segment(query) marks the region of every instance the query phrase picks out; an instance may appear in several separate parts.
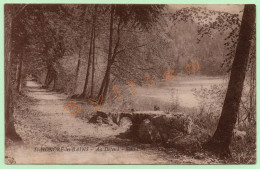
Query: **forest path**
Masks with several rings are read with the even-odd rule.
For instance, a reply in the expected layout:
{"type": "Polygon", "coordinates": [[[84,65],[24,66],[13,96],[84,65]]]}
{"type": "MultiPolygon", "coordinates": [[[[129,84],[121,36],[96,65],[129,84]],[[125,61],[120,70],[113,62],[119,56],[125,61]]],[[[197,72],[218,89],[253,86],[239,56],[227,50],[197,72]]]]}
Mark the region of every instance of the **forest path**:
{"type": "Polygon", "coordinates": [[[65,116],[65,113],[69,113],[63,108],[65,104],[70,101],[65,94],[60,94],[43,89],[40,88],[40,85],[33,81],[27,81],[27,90],[26,94],[36,102],[29,103],[29,110],[21,111],[17,116],[18,121],[16,125],[17,131],[23,139],[25,144],[21,146],[12,147],[11,155],[15,160],[17,164],[41,164],[45,163],[64,164],[181,164],[208,163],[208,162],[184,156],[180,156],[161,147],[137,143],[127,139],[121,139],[116,136],[122,131],[117,127],[97,125],[88,123],[74,116],[65,116]],[[41,151],[41,148],[48,148],[48,151],[41,151]]]}

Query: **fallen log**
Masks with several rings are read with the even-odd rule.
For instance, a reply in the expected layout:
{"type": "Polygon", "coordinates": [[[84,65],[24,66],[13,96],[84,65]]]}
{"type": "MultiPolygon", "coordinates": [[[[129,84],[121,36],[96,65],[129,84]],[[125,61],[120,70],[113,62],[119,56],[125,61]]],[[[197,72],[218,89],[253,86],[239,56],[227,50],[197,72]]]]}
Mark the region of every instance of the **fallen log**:
{"type": "Polygon", "coordinates": [[[111,113],[107,113],[98,111],[90,120],[89,122],[93,123],[97,123],[97,119],[103,119],[102,121],[105,123],[111,122],[116,124],[122,127],[120,122],[122,119],[126,119],[132,123],[129,130],[129,136],[130,138],[139,140],[141,142],[151,143],[158,142],[166,143],[171,138],[175,138],[180,135],[189,135],[191,132],[193,123],[191,118],[183,113],[177,113],[167,114],[163,111],[136,111],[117,113],[118,112],[111,113]]]}

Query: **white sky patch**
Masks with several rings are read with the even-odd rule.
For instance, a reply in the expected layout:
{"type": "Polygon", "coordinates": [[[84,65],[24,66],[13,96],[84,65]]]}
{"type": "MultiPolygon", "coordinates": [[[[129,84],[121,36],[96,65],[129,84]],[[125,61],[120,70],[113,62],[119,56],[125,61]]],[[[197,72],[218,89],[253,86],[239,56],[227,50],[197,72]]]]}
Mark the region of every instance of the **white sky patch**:
{"type": "Polygon", "coordinates": [[[220,11],[227,12],[234,14],[241,14],[242,16],[242,12],[240,11],[243,11],[244,5],[242,4],[169,4],[169,7],[174,10],[178,10],[186,7],[200,7],[204,8],[204,7],[210,10],[220,11]]]}

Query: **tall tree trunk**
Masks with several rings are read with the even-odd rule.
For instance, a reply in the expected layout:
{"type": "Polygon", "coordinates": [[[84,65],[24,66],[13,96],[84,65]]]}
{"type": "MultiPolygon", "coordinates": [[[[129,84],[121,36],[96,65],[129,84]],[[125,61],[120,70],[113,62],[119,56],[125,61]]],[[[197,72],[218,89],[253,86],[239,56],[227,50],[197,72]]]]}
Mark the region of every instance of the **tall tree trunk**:
{"type": "Polygon", "coordinates": [[[102,81],[101,85],[98,96],[97,95],[97,99],[103,92],[106,81],[107,73],[107,69],[104,76],[104,77],[102,81]]]}
{"type": "Polygon", "coordinates": [[[79,71],[81,64],[81,47],[79,47],[79,55],[78,53],[79,57],[78,55],[78,61],[75,74],[75,84],[73,85],[75,85],[74,89],[74,93],[75,93],[77,86],[78,77],[79,71]]]}
{"type": "Polygon", "coordinates": [[[110,80],[110,74],[111,66],[110,64],[107,70],[107,75],[105,81],[104,89],[103,94],[103,104],[105,102],[108,89],[110,80]]]}
{"type": "MultiPolygon", "coordinates": [[[[74,86],[75,84],[74,93],[75,93],[77,88],[77,84],[79,73],[80,68],[81,64],[81,58],[82,46],[82,42],[84,45],[84,41],[82,36],[78,42],[77,40],[77,46],[79,49],[78,57],[78,61],[75,74],[75,82],[74,86]]],[[[86,6],[83,6],[83,12],[81,16],[80,15],[80,20],[81,22],[85,22],[86,18],[85,19],[86,15],[86,6]]],[[[84,32],[86,28],[86,26],[85,28],[86,24],[84,24],[83,31],[84,32]]]]}
{"type": "Polygon", "coordinates": [[[52,77],[53,71],[52,73],[53,69],[51,64],[53,63],[47,62],[47,72],[45,80],[43,87],[46,88],[48,88],[50,83],[51,83],[52,79],[52,77]]]}
{"type": "Polygon", "coordinates": [[[253,114],[254,116],[253,112],[255,112],[254,108],[255,102],[254,100],[255,96],[255,70],[256,70],[255,66],[255,62],[253,62],[250,69],[251,69],[250,72],[250,108],[248,112],[248,121],[250,124],[253,119],[253,114]]]}
{"type": "Polygon", "coordinates": [[[47,72],[45,80],[43,87],[47,87],[48,81],[49,81],[50,71],[51,70],[47,69],[47,72]]]}
{"type": "Polygon", "coordinates": [[[256,13],[255,5],[245,5],[242,20],[238,42],[235,56],[231,70],[231,73],[227,91],[222,111],[217,128],[213,136],[205,146],[207,148],[219,154],[223,157],[230,156],[230,151],[229,146],[231,142],[233,129],[237,119],[237,114],[239,110],[239,106],[243,89],[243,85],[246,73],[246,68],[248,63],[250,47],[251,45],[252,33],[255,25],[255,21],[256,13]]]}
{"type": "Polygon", "coordinates": [[[76,69],[75,78],[76,78],[75,81],[77,81],[78,77],[79,70],[81,65],[81,47],[79,50],[79,55],[78,53],[79,57],[78,55],[78,61],[76,69]]]}
{"type": "Polygon", "coordinates": [[[92,25],[91,31],[90,42],[89,49],[88,62],[87,71],[85,79],[84,88],[82,93],[80,97],[86,99],[87,95],[88,80],[89,80],[90,69],[92,57],[92,51],[93,47],[92,49],[93,41],[93,22],[92,25]]]}
{"type": "Polygon", "coordinates": [[[4,42],[5,48],[5,57],[4,64],[5,70],[4,75],[5,73],[5,80],[4,78],[5,84],[5,136],[10,139],[14,141],[22,141],[21,137],[18,135],[15,129],[14,122],[13,109],[13,105],[11,77],[11,65],[12,59],[11,61],[12,49],[12,41],[11,37],[13,29],[12,27],[14,20],[13,16],[12,15],[12,8],[10,5],[9,7],[5,5],[5,44],[4,42]]]}
{"type": "Polygon", "coordinates": [[[23,53],[20,53],[19,62],[19,67],[18,71],[17,84],[16,89],[18,93],[20,93],[21,85],[22,73],[22,69],[23,57],[23,53]]]}
{"type": "Polygon", "coordinates": [[[93,50],[92,59],[92,71],[91,90],[90,96],[91,98],[93,97],[94,87],[94,81],[95,65],[95,49],[96,33],[96,19],[97,5],[95,5],[94,13],[93,22],[93,45],[92,45],[93,47],[92,52],[93,50]]]}
{"type": "Polygon", "coordinates": [[[52,77],[53,83],[53,89],[51,90],[56,91],[57,83],[58,77],[58,73],[54,68],[53,71],[52,77]]]}
{"type": "Polygon", "coordinates": [[[120,42],[120,30],[121,20],[119,20],[117,30],[117,39],[116,44],[113,51],[111,61],[110,59],[110,64],[108,66],[107,70],[107,74],[106,81],[103,93],[103,102],[105,102],[106,97],[109,85],[110,79],[110,74],[111,68],[115,60],[117,53],[120,42]]]}
{"type": "MultiPolygon", "coordinates": [[[[109,42],[109,49],[108,56],[107,69],[104,77],[99,91],[99,96],[98,94],[97,99],[102,93],[103,95],[104,90],[104,86],[105,87],[107,82],[109,82],[110,66],[112,51],[113,36],[113,32],[114,18],[114,5],[111,5],[110,18],[110,33],[109,37],[110,35],[109,42]]],[[[105,98],[106,97],[103,97],[103,101],[105,98]]]]}
{"type": "Polygon", "coordinates": [[[49,86],[52,82],[53,80],[54,82],[53,89],[51,90],[55,90],[56,88],[56,83],[58,74],[54,67],[53,66],[54,63],[47,63],[47,72],[44,85],[43,84],[43,88],[48,88],[49,86]]]}

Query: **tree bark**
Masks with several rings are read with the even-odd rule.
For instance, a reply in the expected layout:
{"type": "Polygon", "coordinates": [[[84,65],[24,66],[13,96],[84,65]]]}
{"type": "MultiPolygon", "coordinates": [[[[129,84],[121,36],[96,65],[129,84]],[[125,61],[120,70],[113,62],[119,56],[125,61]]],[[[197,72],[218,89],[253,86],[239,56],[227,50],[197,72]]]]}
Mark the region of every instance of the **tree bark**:
{"type": "Polygon", "coordinates": [[[23,53],[20,53],[19,62],[19,67],[18,71],[17,84],[16,88],[18,93],[20,93],[21,86],[22,72],[22,67],[23,57],[23,53]]]}
{"type": "MultiPolygon", "coordinates": [[[[80,69],[81,63],[81,57],[82,47],[83,49],[82,45],[84,44],[84,40],[83,36],[82,36],[81,36],[79,41],[77,41],[77,46],[79,50],[78,57],[78,61],[75,74],[74,93],[76,92],[77,87],[77,83],[80,69]]],[[[86,6],[83,7],[83,12],[81,16],[80,17],[80,22],[83,22],[83,24],[86,20],[86,6]]],[[[84,24],[83,29],[79,32],[81,32],[81,35],[85,34],[82,32],[85,32],[86,26],[85,28],[86,24],[84,24]]],[[[79,97],[76,94],[73,96],[71,97],[76,97],[74,98],[79,97]]]]}
{"type": "Polygon", "coordinates": [[[255,94],[255,62],[253,62],[253,65],[252,63],[250,70],[251,68],[250,73],[250,107],[248,113],[248,121],[250,124],[253,119],[253,112],[255,112],[254,108],[255,106],[255,100],[254,102],[255,94]]]}
{"type": "Polygon", "coordinates": [[[13,96],[12,92],[11,75],[11,65],[12,59],[11,61],[12,51],[12,36],[13,27],[12,27],[15,17],[11,14],[15,12],[13,11],[11,6],[9,6],[9,7],[5,5],[5,17],[6,15],[5,22],[5,58],[4,62],[5,72],[4,71],[5,77],[5,126],[5,136],[10,139],[14,141],[22,141],[21,137],[18,135],[15,129],[14,123],[13,108],[13,100],[12,96],[13,96]]]}
{"type": "Polygon", "coordinates": [[[50,71],[51,70],[47,69],[47,72],[44,84],[43,86],[44,88],[47,87],[48,81],[49,81],[50,71]]]}
{"type": "Polygon", "coordinates": [[[54,82],[53,87],[52,91],[53,90],[57,89],[56,88],[57,77],[58,73],[57,72],[54,68],[52,64],[54,63],[47,63],[47,72],[44,85],[43,84],[43,88],[48,88],[49,86],[52,82],[52,81],[54,82]]]}
{"type": "MultiPolygon", "coordinates": [[[[115,6],[111,5],[110,18],[110,31],[109,46],[108,59],[106,72],[101,85],[98,96],[97,95],[97,99],[101,94],[103,94],[104,90],[104,86],[105,87],[107,82],[109,82],[110,66],[112,51],[113,36],[113,32],[114,18],[114,7],[115,6]]],[[[103,100],[105,100],[105,97],[103,96],[103,100]]]]}
{"type": "Polygon", "coordinates": [[[79,54],[77,66],[75,75],[76,77],[75,81],[77,81],[78,77],[79,70],[81,63],[81,47],[79,50],[79,54]]]}
{"type": "Polygon", "coordinates": [[[106,81],[103,94],[103,102],[105,102],[106,97],[109,85],[110,79],[110,74],[111,68],[115,60],[118,49],[120,42],[120,29],[121,21],[119,21],[117,31],[117,39],[116,44],[113,51],[111,60],[108,68],[107,73],[106,81]]]}
{"type": "MultiPolygon", "coordinates": [[[[85,79],[84,88],[82,94],[81,93],[80,98],[82,98],[86,99],[87,97],[87,91],[89,76],[90,72],[90,68],[92,60],[92,52],[93,46],[92,48],[93,44],[93,24],[94,20],[92,23],[90,38],[89,53],[88,58],[88,62],[87,71],[85,79]]],[[[93,17],[92,18],[93,20],[93,17]]]]}
{"type": "Polygon", "coordinates": [[[111,11],[110,28],[110,34],[109,49],[108,60],[106,72],[99,92],[99,97],[102,93],[103,95],[103,103],[105,102],[110,80],[110,76],[111,68],[115,60],[117,53],[120,42],[120,32],[121,20],[119,20],[117,27],[117,40],[114,48],[112,52],[113,34],[114,16],[114,9],[112,5],[111,11]]]}
{"type": "Polygon", "coordinates": [[[92,46],[92,32],[91,34],[90,47],[89,52],[88,63],[87,67],[87,71],[85,79],[84,87],[83,91],[81,95],[81,97],[85,99],[87,96],[87,90],[88,82],[90,71],[91,60],[92,46]]]}
{"type": "Polygon", "coordinates": [[[75,84],[73,85],[75,85],[74,89],[74,93],[75,93],[77,86],[78,77],[79,71],[81,64],[81,47],[79,47],[79,52],[78,56],[79,54],[78,61],[75,74],[75,84]]]}
{"type": "Polygon", "coordinates": [[[215,152],[223,157],[230,156],[230,151],[229,146],[231,142],[233,129],[237,119],[237,115],[239,110],[239,106],[243,89],[243,85],[246,73],[246,69],[248,62],[251,43],[253,28],[254,30],[256,13],[255,5],[245,5],[242,20],[238,42],[236,49],[235,57],[232,65],[230,78],[226,95],[222,111],[217,128],[213,136],[205,146],[205,148],[215,152]]]}
{"type": "Polygon", "coordinates": [[[94,81],[95,65],[95,49],[96,33],[96,19],[97,5],[95,5],[94,13],[93,22],[93,43],[92,48],[93,46],[92,53],[93,51],[92,56],[92,71],[91,90],[90,96],[91,98],[93,97],[94,87],[94,81]]]}

